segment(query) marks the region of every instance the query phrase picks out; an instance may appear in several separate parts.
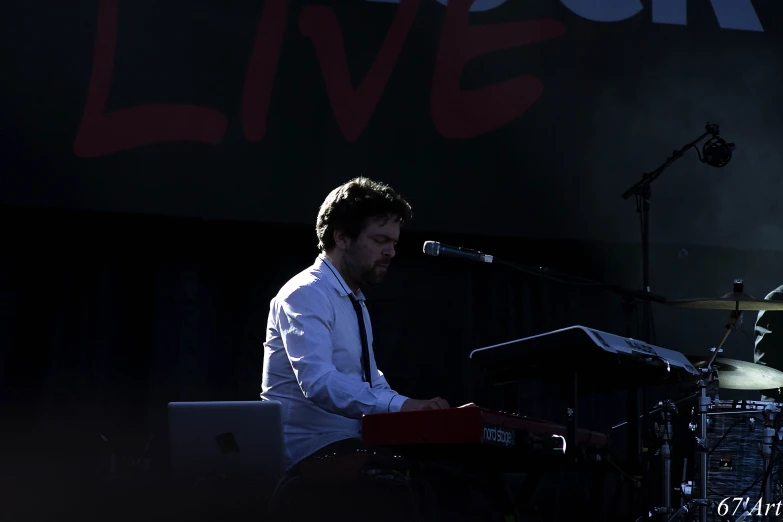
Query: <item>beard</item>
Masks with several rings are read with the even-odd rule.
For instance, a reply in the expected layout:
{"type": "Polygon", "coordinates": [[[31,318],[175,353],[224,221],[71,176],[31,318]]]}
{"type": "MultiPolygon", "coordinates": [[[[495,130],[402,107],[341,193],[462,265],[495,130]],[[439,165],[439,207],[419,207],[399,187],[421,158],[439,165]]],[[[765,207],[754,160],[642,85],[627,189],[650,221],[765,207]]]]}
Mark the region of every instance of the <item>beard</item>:
{"type": "Polygon", "coordinates": [[[350,278],[358,285],[362,287],[377,285],[383,281],[386,275],[389,265],[389,261],[382,260],[372,264],[363,261],[357,253],[349,250],[343,258],[343,264],[350,278]]]}

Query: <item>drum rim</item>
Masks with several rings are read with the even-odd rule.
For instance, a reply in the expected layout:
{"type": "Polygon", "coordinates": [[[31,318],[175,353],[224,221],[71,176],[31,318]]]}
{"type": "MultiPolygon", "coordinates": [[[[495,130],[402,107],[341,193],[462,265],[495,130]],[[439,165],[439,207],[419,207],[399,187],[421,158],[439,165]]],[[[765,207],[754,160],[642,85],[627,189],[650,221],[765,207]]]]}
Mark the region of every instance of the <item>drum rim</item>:
{"type": "Polygon", "coordinates": [[[713,401],[710,406],[714,408],[729,409],[754,409],[752,408],[744,408],[740,406],[753,405],[764,405],[762,406],[774,405],[779,407],[783,406],[783,404],[775,401],[747,400],[721,400],[713,401]]]}

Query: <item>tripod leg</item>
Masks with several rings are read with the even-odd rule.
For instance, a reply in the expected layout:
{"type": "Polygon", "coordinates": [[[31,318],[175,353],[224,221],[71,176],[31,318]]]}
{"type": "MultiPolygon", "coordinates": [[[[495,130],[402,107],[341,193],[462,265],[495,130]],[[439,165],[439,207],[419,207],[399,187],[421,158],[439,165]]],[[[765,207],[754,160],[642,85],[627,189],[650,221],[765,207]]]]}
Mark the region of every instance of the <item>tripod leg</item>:
{"type": "Polygon", "coordinates": [[[664,423],[662,436],[663,442],[661,449],[661,453],[663,469],[663,496],[664,508],[670,513],[672,505],[671,500],[672,485],[671,484],[671,447],[670,443],[672,437],[671,410],[674,406],[669,402],[665,405],[664,416],[664,423]]]}

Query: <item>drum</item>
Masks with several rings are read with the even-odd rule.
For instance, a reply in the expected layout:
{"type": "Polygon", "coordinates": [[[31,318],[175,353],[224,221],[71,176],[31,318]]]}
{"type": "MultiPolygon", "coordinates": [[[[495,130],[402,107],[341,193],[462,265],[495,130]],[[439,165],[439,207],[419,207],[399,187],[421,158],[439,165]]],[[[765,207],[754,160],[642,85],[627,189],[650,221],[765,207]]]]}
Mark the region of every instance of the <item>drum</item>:
{"type": "MultiPolygon", "coordinates": [[[[763,498],[762,487],[765,472],[761,445],[763,438],[765,417],[764,411],[769,407],[777,407],[780,412],[780,404],[761,401],[715,401],[708,414],[707,442],[708,456],[708,498],[718,503],[724,501],[730,505],[732,512],[737,504],[733,499],[739,496],[748,499],[748,511],[761,499],[763,505],[780,501],[781,467],[780,463],[783,450],[783,442],[778,439],[773,444],[773,464],[768,480],[772,480],[772,499],[763,498]]],[[[780,419],[776,421],[776,427],[781,427],[780,419]]]]}

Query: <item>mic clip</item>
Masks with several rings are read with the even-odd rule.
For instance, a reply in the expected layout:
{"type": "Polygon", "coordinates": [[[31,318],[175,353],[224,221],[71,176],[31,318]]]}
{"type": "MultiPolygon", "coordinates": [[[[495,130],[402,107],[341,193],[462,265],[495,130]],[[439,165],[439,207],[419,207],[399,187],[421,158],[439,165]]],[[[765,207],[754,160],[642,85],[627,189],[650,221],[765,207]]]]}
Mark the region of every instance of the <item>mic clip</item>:
{"type": "Polygon", "coordinates": [[[727,143],[724,139],[714,134],[703,146],[700,158],[702,162],[718,168],[722,167],[729,163],[732,157],[732,152],[735,148],[735,143],[727,143]]]}

